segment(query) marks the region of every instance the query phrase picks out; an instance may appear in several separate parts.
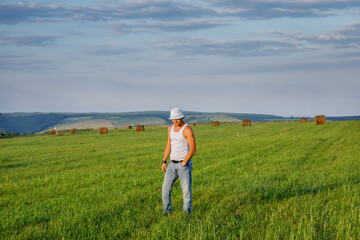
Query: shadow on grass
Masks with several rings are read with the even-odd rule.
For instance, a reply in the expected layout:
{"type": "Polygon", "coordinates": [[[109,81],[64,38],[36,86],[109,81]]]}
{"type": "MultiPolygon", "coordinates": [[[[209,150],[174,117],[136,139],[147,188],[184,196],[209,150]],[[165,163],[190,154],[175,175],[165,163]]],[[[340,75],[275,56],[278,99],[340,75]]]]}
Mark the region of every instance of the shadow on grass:
{"type": "Polygon", "coordinates": [[[0,170],[3,169],[9,169],[23,167],[28,165],[25,164],[12,164],[8,165],[0,165],[0,170]]]}

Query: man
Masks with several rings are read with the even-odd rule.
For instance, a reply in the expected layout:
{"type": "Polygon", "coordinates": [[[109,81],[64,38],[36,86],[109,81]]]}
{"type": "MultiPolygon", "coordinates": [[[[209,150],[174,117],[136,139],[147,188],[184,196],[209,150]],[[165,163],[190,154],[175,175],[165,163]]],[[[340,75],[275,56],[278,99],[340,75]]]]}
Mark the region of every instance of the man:
{"type": "Polygon", "coordinates": [[[165,214],[172,212],[171,203],[171,190],[173,185],[177,178],[179,178],[183,196],[183,212],[190,214],[192,209],[191,175],[192,167],[191,157],[196,153],[196,147],[195,138],[192,130],[183,120],[185,116],[181,108],[173,108],[170,112],[170,118],[174,124],[168,127],[168,137],[166,146],[164,151],[164,155],[162,165],[162,170],[165,174],[162,190],[163,212],[165,214]],[[170,154],[170,161],[167,167],[166,164],[170,154]]]}

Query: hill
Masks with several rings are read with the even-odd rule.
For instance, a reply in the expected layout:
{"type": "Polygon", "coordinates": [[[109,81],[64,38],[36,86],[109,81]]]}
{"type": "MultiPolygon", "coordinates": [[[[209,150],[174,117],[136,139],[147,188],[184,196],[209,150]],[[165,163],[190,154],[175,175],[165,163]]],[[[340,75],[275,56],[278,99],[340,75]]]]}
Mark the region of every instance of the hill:
{"type": "MultiPolygon", "coordinates": [[[[166,125],[171,124],[168,111],[146,111],[144,112],[107,113],[22,113],[0,113],[0,131],[23,133],[35,133],[44,131],[56,127],[60,130],[63,129],[76,128],[80,129],[104,127],[114,128],[129,125],[166,125]]],[[[257,114],[218,113],[194,112],[185,112],[187,122],[200,123],[204,123],[213,121],[230,122],[240,121],[245,118],[249,118],[253,121],[265,121],[284,120],[285,118],[273,115],[257,114]]]]}
{"type": "MultiPolygon", "coordinates": [[[[74,128],[81,129],[105,127],[111,128],[122,127],[129,125],[133,126],[138,125],[166,125],[171,124],[168,111],[144,111],[142,112],[108,113],[42,113],[38,112],[32,113],[0,113],[0,131],[23,133],[27,134],[41,132],[56,127],[58,130],[74,128]]],[[[254,122],[263,121],[295,120],[297,118],[286,118],[279,116],[263,114],[234,113],[214,112],[199,112],[187,111],[189,112],[184,112],[186,116],[186,122],[191,123],[208,123],[212,121],[229,122],[236,122],[241,121],[244,119],[249,119],[254,122]]],[[[360,120],[360,116],[354,116],[352,117],[327,117],[328,120],[360,120]]]]}

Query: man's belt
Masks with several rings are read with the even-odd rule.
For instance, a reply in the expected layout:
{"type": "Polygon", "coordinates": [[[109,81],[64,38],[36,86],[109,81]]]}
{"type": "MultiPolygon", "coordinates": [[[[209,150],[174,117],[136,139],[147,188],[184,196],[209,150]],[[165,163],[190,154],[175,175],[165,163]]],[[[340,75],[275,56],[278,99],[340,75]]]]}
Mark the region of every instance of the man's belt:
{"type": "Polygon", "coordinates": [[[180,161],[172,160],[171,161],[176,164],[179,163],[183,162],[183,160],[180,161]]]}

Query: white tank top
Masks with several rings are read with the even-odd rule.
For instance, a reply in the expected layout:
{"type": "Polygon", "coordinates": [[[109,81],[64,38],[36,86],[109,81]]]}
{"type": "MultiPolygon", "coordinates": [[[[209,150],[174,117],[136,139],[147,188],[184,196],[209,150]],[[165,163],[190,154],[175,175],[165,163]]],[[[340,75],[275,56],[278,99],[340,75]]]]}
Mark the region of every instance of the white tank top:
{"type": "Polygon", "coordinates": [[[186,124],[179,130],[181,131],[175,132],[174,130],[174,126],[173,124],[170,132],[171,146],[170,160],[180,161],[184,160],[187,155],[189,151],[189,145],[187,139],[183,136],[183,132],[187,124],[186,124]]]}

